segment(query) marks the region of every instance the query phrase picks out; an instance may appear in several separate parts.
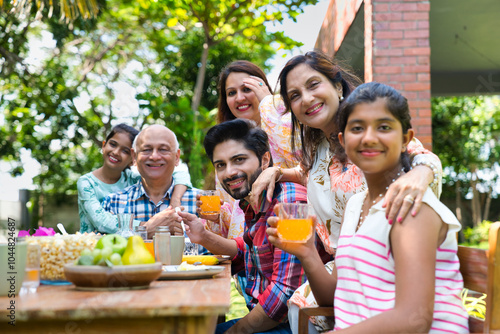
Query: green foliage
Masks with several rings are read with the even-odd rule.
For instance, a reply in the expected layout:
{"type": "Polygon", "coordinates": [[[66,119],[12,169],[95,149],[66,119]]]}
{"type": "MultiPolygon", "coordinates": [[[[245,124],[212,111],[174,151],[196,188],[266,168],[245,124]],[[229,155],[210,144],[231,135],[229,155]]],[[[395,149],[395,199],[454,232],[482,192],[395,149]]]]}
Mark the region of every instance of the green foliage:
{"type": "Polygon", "coordinates": [[[463,233],[466,241],[464,244],[465,246],[478,247],[476,248],[488,249],[489,245],[489,230],[492,223],[491,221],[483,220],[478,226],[472,227],[468,227],[463,230],[463,233]]]}
{"type": "Polygon", "coordinates": [[[183,31],[188,31],[197,27],[202,27],[203,45],[199,58],[198,72],[191,105],[192,109],[198,110],[200,103],[204,86],[208,59],[211,48],[223,42],[233,42],[234,38],[243,37],[249,46],[268,45],[271,41],[280,48],[289,49],[300,44],[280,33],[267,33],[266,23],[282,22],[284,12],[293,19],[302,11],[301,6],[307,4],[316,3],[318,0],[299,0],[290,2],[289,0],[256,0],[252,1],[226,0],[194,1],[164,0],[151,5],[157,11],[165,12],[169,18],[167,22],[167,26],[183,31]]]}
{"type": "MultiPolygon", "coordinates": [[[[190,30],[180,31],[159,29],[150,32],[151,37],[149,39],[151,46],[155,51],[159,69],[159,73],[154,73],[154,68],[146,69],[145,73],[137,74],[157,79],[150,85],[147,93],[160,97],[166,102],[177,99],[179,95],[191,99],[193,95],[194,85],[196,81],[197,71],[192,69],[198,67],[203,43],[202,30],[196,27],[190,30]]],[[[201,105],[208,109],[214,109],[217,105],[217,88],[218,76],[222,68],[232,61],[239,59],[244,59],[252,61],[264,69],[269,69],[264,62],[274,55],[275,51],[270,45],[270,41],[262,45],[254,45],[240,36],[230,41],[220,43],[210,49],[201,105]]],[[[145,109],[150,107],[144,104],[145,109]]]]}
{"type": "MultiPolygon", "coordinates": [[[[35,1],[12,1],[12,13],[18,16],[28,16],[30,12],[34,15],[45,15],[50,18],[55,17],[67,23],[81,20],[81,18],[88,19],[94,18],[98,15],[100,7],[104,6],[104,0],[74,0],[70,1],[66,0],[62,0],[55,2],[51,0],[37,0],[35,1]]],[[[3,4],[3,0],[0,0],[0,8],[3,4]]]]}
{"type": "Polygon", "coordinates": [[[60,21],[61,13],[59,3],[47,2],[40,11],[34,6],[23,13],[27,16],[20,20],[19,12],[12,14],[10,1],[5,4],[0,16],[0,155],[13,164],[12,175],[20,175],[24,170],[20,155],[27,150],[41,165],[41,173],[33,180],[37,187],[33,204],[33,216],[36,221],[38,206],[44,202],[44,193],[75,194],[77,177],[102,165],[100,150],[101,142],[114,124],[124,122],[139,128],[152,123],[163,123],[177,133],[183,153],[182,159],[189,165],[194,186],[203,187],[205,176],[213,172],[203,150],[202,139],[207,129],[215,123],[216,92],[217,76],[223,66],[236,59],[247,59],[266,69],[266,61],[275,54],[277,48],[290,49],[299,44],[281,33],[267,33],[265,22],[281,22],[284,14],[294,18],[304,6],[317,0],[283,1],[253,1],[249,2],[212,0],[208,1],[138,1],[98,0],[99,14],[89,21],[75,15],[70,24],[60,21]],[[190,101],[193,97],[203,46],[208,41],[210,45],[206,66],[207,74],[203,82],[201,106],[193,112],[190,101]],[[44,45],[42,55],[37,50],[38,62],[28,63],[30,41],[41,40],[48,32],[55,41],[55,45],[44,45]],[[116,85],[125,83],[132,87],[132,96],[117,95],[116,85]],[[123,105],[133,111],[123,113],[123,105]],[[38,12],[42,20],[34,19],[38,12]]]}
{"type": "Polygon", "coordinates": [[[470,172],[474,168],[480,169],[492,167],[493,163],[500,160],[500,112],[500,97],[476,96],[478,97],[465,97],[433,98],[432,103],[432,112],[433,132],[434,152],[438,154],[444,166],[452,167],[457,174],[470,172]]]}
{"type": "Polygon", "coordinates": [[[484,219],[489,219],[487,203],[490,203],[491,198],[498,195],[495,186],[498,179],[498,174],[495,170],[498,166],[500,158],[500,96],[477,96],[473,97],[448,97],[432,98],[432,120],[433,150],[441,159],[445,175],[445,183],[443,187],[443,195],[447,197],[454,197],[457,192],[463,199],[467,194],[472,194],[472,224],[478,224],[484,219]]]}

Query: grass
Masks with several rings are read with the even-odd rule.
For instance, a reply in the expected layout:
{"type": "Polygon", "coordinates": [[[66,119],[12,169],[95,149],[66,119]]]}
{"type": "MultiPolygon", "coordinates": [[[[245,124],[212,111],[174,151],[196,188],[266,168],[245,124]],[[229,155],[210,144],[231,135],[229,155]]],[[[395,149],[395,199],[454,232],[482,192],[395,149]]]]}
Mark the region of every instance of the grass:
{"type": "Polygon", "coordinates": [[[243,317],[249,312],[246,305],[244,298],[240,294],[236,288],[234,281],[234,279],[231,279],[231,295],[230,297],[231,303],[229,311],[226,315],[226,321],[243,317]]]}

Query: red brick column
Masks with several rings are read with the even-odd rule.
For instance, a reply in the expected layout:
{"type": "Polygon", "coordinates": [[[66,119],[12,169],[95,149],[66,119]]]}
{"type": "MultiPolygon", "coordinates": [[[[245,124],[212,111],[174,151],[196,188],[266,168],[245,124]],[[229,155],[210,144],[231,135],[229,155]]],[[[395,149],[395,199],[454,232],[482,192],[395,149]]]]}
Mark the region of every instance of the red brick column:
{"type": "Polygon", "coordinates": [[[430,1],[364,0],[365,22],[365,81],[377,81],[390,85],[398,90],[408,99],[412,117],[412,124],[418,138],[429,150],[432,144],[430,66],[429,19],[430,1]]]}

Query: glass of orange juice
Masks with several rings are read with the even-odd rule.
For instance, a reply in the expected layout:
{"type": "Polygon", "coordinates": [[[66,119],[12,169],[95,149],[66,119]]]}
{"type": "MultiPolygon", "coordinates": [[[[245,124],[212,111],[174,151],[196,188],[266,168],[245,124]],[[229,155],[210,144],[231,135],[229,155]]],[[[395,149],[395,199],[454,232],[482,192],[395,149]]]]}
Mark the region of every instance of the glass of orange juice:
{"type": "Polygon", "coordinates": [[[217,192],[216,190],[202,190],[201,193],[200,199],[202,202],[201,208],[200,206],[201,212],[199,213],[206,215],[212,215],[219,214],[221,205],[220,202],[220,197],[217,192]]]}
{"type": "Polygon", "coordinates": [[[154,243],[152,239],[146,239],[148,240],[144,240],[144,243],[149,252],[154,256],[155,256],[154,245],[154,243]]]}
{"type": "Polygon", "coordinates": [[[278,236],[284,241],[298,243],[304,243],[312,236],[313,230],[313,223],[312,218],[313,210],[311,205],[304,203],[280,203],[279,218],[277,229],[278,236]]]}

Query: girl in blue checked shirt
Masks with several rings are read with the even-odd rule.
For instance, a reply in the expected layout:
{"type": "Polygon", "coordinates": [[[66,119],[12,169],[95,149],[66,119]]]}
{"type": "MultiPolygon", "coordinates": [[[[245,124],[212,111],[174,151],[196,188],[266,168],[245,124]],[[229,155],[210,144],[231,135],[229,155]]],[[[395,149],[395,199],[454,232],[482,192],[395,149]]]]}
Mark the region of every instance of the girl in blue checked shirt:
{"type": "MultiPolygon", "coordinates": [[[[114,127],[108,135],[102,145],[103,165],[97,169],[80,177],[77,182],[79,214],[80,220],[80,232],[113,233],[117,232],[118,228],[118,224],[116,216],[104,210],[101,202],[108,195],[122,190],[127,187],[136,183],[140,180],[140,175],[129,168],[133,165],[133,160],[131,152],[132,144],[139,131],[134,128],[123,123],[114,127]]],[[[180,206],[181,199],[187,188],[192,186],[190,180],[190,176],[187,167],[183,164],[176,168],[173,174],[176,185],[172,195],[171,204],[173,207],[180,206]]]]}

